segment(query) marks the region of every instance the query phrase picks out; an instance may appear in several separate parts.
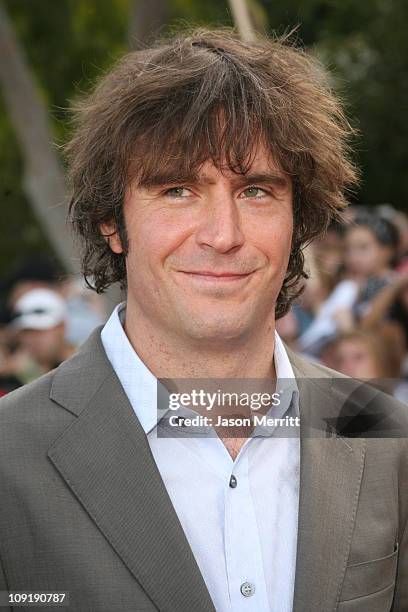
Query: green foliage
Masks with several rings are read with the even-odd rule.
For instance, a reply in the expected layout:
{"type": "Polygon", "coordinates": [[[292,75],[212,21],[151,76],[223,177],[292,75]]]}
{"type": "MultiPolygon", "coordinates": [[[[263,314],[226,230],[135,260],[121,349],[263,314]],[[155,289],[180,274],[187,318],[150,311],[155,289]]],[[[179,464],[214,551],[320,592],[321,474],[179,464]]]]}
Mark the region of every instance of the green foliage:
{"type": "Polygon", "coordinates": [[[55,129],[63,134],[65,130],[69,100],[82,91],[86,91],[97,76],[111,65],[126,49],[126,32],[129,0],[49,0],[41,0],[37,3],[30,0],[9,0],[6,5],[27,58],[49,106],[55,129]]]}
{"type": "Polygon", "coordinates": [[[357,201],[368,204],[389,203],[400,209],[408,210],[408,190],[405,178],[408,136],[408,124],[404,115],[408,105],[408,38],[406,34],[408,22],[408,3],[404,0],[367,0],[363,2],[348,0],[288,0],[279,3],[263,0],[262,4],[269,17],[271,27],[282,33],[283,27],[299,25],[297,36],[305,45],[310,46],[325,60],[336,76],[337,84],[348,103],[348,113],[352,122],[360,131],[360,137],[356,146],[358,163],[362,169],[362,183],[357,201]]]}
{"type": "Polygon", "coordinates": [[[26,254],[51,251],[39,224],[36,221],[24,194],[21,182],[22,170],[22,163],[14,133],[0,100],[0,163],[1,173],[0,192],[2,216],[0,246],[0,280],[9,273],[19,255],[20,249],[26,254]]]}
{"type": "MultiPolygon", "coordinates": [[[[109,67],[126,49],[126,33],[129,0],[39,0],[8,0],[5,4],[36,80],[37,85],[48,106],[56,143],[66,140],[69,123],[69,101],[82,92],[87,90],[98,75],[109,67]]],[[[22,188],[23,169],[21,156],[11,123],[0,98],[0,192],[4,214],[0,245],[0,279],[9,271],[19,257],[35,252],[52,253],[51,248],[28,203],[22,188]]]]}
{"type": "Polygon", "coordinates": [[[198,25],[206,25],[213,24],[232,25],[231,16],[227,2],[216,0],[206,0],[205,2],[197,0],[173,0],[170,4],[170,19],[182,22],[181,21],[198,25]]]}

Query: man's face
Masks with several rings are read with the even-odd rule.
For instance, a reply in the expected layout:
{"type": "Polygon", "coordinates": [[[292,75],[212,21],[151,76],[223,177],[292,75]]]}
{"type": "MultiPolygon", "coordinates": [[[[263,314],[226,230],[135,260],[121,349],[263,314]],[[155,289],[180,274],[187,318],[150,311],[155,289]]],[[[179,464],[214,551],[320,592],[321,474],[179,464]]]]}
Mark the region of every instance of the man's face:
{"type": "MultiPolygon", "coordinates": [[[[197,177],[189,182],[178,183],[171,180],[148,186],[130,185],[125,200],[124,213],[130,248],[126,260],[128,288],[128,308],[134,321],[147,321],[162,332],[192,341],[196,340],[216,342],[242,339],[274,322],[275,303],[283,282],[290,254],[293,225],[292,216],[292,188],[290,179],[274,165],[265,151],[260,148],[246,176],[236,175],[226,168],[222,172],[210,161],[205,162],[200,169],[197,177]]],[[[110,247],[117,253],[123,251],[119,237],[116,233],[110,240],[110,247]]],[[[105,226],[102,231],[113,229],[105,226]]]]}

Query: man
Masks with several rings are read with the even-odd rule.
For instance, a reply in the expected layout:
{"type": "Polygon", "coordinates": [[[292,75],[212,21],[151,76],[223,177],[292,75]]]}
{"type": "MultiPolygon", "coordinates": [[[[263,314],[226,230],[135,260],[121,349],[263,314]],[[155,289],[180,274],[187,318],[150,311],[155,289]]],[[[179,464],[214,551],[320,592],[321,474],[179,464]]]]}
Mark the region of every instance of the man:
{"type": "MultiPolygon", "coordinates": [[[[127,289],[127,300],[115,310],[103,329],[98,328],[76,355],[47,376],[2,400],[0,551],[3,590],[69,592],[69,607],[74,611],[155,610],[178,612],[237,611],[352,612],[401,612],[408,609],[407,511],[407,449],[404,437],[370,439],[356,435],[356,420],[345,409],[347,395],[333,371],[314,365],[286,349],[275,331],[275,321],[288,310],[303,275],[302,246],[323,231],[345,206],[344,191],[355,182],[355,171],[346,154],[349,127],[318,66],[304,54],[279,41],[240,42],[230,31],[197,29],[127,56],[106,76],[79,109],[77,130],[68,148],[73,188],[70,216],[83,242],[83,268],[99,293],[115,281],[127,289]],[[266,413],[300,422],[304,435],[279,435],[277,426],[260,430],[246,423],[232,437],[229,425],[203,425],[209,436],[180,434],[158,407],[160,391],[179,390],[186,379],[218,382],[256,380],[278,392],[279,402],[266,413]]],[[[375,397],[348,384],[353,406],[379,405],[375,397]]],[[[387,408],[404,424],[398,403],[388,399],[387,408]]],[[[184,413],[203,415],[204,411],[186,409],[184,413]]]]}
{"type": "Polygon", "coordinates": [[[20,373],[22,380],[30,380],[57,367],[60,363],[72,355],[74,349],[66,340],[66,326],[68,313],[66,303],[62,297],[55,291],[47,288],[37,288],[25,292],[16,302],[12,310],[12,318],[10,326],[21,353],[22,369],[20,373]]]}

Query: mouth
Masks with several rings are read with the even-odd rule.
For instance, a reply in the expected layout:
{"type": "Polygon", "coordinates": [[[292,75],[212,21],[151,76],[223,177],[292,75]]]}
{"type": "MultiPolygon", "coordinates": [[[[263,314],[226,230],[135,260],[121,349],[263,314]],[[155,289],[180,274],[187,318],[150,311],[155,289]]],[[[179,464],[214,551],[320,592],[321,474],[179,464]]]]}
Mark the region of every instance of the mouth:
{"type": "Polygon", "coordinates": [[[227,271],[220,272],[206,271],[184,271],[180,270],[179,272],[195,281],[199,281],[205,283],[221,284],[224,283],[237,283],[246,279],[252,275],[255,272],[253,271],[245,273],[239,273],[227,271]]]}

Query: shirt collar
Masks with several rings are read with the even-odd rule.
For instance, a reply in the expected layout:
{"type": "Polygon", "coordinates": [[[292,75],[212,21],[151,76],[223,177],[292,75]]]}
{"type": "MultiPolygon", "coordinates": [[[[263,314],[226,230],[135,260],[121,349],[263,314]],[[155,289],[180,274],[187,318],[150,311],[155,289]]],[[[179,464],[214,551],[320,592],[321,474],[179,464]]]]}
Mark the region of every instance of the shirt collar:
{"type": "MultiPolygon", "coordinates": [[[[122,302],[116,306],[101,332],[101,340],[108,358],[114,370],[145,433],[149,433],[166,412],[166,410],[157,410],[158,383],[157,379],[140,358],[132,346],[123,328],[126,302],[122,302]]],[[[286,413],[289,408],[293,406],[294,416],[299,416],[298,390],[294,373],[283,342],[275,330],[275,338],[274,361],[277,380],[277,388],[281,394],[281,405],[285,407],[281,416],[286,413]]],[[[267,433],[271,430],[265,426],[263,430],[267,433]]],[[[162,385],[162,390],[166,393],[162,385]]]]}

